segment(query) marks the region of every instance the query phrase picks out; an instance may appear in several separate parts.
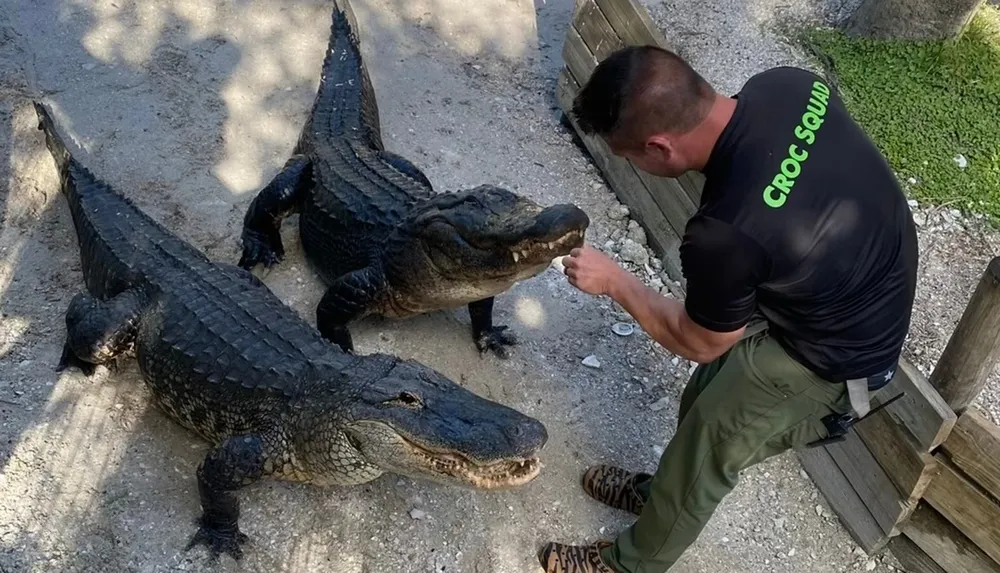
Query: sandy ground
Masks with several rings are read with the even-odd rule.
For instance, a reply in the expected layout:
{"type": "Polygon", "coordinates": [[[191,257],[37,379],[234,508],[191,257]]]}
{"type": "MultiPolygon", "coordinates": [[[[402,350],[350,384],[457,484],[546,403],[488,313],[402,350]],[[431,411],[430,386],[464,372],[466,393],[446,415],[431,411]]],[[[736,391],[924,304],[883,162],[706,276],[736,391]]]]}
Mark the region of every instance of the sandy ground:
{"type": "MultiPolygon", "coordinates": [[[[328,31],[330,5],[326,1],[214,1],[42,0],[18,5],[0,4],[0,480],[0,571],[371,571],[506,572],[538,571],[534,552],[547,539],[582,542],[615,535],[630,518],[589,500],[577,485],[586,465],[608,461],[651,471],[675,425],[677,402],[691,366],[654,345],[642,331],[625,338],[610,333],[612,323],[628,318],[606,301],[574,291],[555,267],[497,299],[498,322],[509,324],[523,341],[509,361],[477,356],[464,310],[401,321],[366,320],[353,330],[359,352],[385,351],[419,359],[482,394],[542,419],[549,431],[542,476],[519,490],[481,494],[387,475],[364,487],[322,489],[267,480],[242,491],[242,529],[252,537],[241,565],[225,557],[213,567],[202,548],[183,552],[199,512],[194,471],[208,447],[150,407],[134,364],[87,379],[76,371],[54,373],[64,336],[63,310],[82,285],[75,235],[28,99],[44,93],[63,129],[77,140],[85,164],[215,260],[236,262],[241,218],[250,199],[286,160],[313,98],[328,31]],[[602,362],[598,370],[580,364],[591,353],[602,362]]],[[[612,193],[560,123],[552,91],[573,1],[353,0],[389,148],[412,158],[440,189],[455,189],[485,182],[505,184],[544,203],[572,200],[592,215],[591,242],[621,244],[628,229],[612,193]]],[[[892,558],[868,561],[856,548],[790,453],[751,469],[672,573],[892,570],[892,558]]],[[[934,330],[917,324],[928,357],[939,351],[960,310],[950,303],[970,293],[990,248],[960,222],[947,223],[920,295],[925,303],[935,290],[934,330]],[[974,253],[965,258],[950,256],[956,241],[974,253]]],[[[283,232],[288,258],[264,280],[308,321],[323,289],[303,262],[292,217],[283,232]]]]}

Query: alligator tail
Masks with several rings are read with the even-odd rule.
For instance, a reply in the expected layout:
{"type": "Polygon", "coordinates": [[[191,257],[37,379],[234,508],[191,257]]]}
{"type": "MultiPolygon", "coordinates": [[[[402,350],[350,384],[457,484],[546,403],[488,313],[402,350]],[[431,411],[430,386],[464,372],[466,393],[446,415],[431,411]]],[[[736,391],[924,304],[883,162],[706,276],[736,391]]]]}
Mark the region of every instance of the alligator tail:
{"type": "Polygon", "coordinates": [[[53,120],[49,112],[45,106],[39,102],[32,101],[39,122],[38,129],[44,132],[46,145],[55,162],[61,178],[65,178],[65,176],[68,171],[71,160],[71,155],[64,142],[58,133],[53,120]]]}
{"type": "Polygon", "coordinates": [[[323,62],[320,82],[307,131],[309,136],[317,140],[348,139],[361,140],[367,145],[379,150],[383,150],[378,108],[373,88],[363,60],[358,36],[349,7],[349,0],[337,0],[333,12],[327,51],[323,62]]]}

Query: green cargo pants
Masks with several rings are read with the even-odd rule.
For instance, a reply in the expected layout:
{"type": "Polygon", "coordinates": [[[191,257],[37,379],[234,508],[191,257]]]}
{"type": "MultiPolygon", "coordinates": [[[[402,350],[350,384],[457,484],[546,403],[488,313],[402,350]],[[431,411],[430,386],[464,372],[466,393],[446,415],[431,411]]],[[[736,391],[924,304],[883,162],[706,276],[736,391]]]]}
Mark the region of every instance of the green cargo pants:
{"type": "Polygon", "coordinates": [[[776,341],[765,331],[744,339],[712,363],[700,365],[693,374],[682,396],[677,431],[664,451],[654,476],[637,485],[638,491],[646,500],[642,513],[634,524],[618,536],[613,545],[601,551],[605,562],[619,571],[629,573],[665,573],[696,539],[722,499],[736,486],[741,470],[787,450],[829,436],[820,419],[833,412],[846,413],[850,407],[846,386],[825,381],[791,358],[776,341]]]}

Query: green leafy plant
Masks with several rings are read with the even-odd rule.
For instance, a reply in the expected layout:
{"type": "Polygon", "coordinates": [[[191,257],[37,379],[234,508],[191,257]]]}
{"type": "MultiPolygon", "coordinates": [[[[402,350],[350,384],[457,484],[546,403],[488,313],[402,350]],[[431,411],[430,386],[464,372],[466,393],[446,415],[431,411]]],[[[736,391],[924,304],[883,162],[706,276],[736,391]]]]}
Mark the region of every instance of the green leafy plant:
{"type": "Polygon", "coordinates": [[[921,201],[984,214],[995,224],[1000,223],[1000,10],[986,3],[977,13],[964,34],[956,40],[946,42],[856,39],[847,37],[838,30],[821,29],[808,31],[803,38],[808,47],[829,69],[848,107],[886,156],[912,197],[921,201]]]}

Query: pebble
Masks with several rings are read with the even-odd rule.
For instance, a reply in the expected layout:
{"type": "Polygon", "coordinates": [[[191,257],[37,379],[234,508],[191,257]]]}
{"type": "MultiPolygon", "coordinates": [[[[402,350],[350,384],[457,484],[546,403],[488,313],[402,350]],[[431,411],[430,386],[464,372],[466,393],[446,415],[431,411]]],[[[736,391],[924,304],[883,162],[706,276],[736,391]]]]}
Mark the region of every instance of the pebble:
{"type": "Polygon", "coordinates": [[[608,210],[607,215],[610,219],[615,220],[622,220],[629,216],[630,212],[629,208],[625,205],[619,204],[613,204],[608,210]]]}
{"type": "Polygon", "coordinates": [[[633,240],[628,238],[626,238],[620,249],[620,254],[623,260],[634,263],[638,265],[644,265],[648,263],[649,257],[648,251],[644,247],[633,240]]]}
{"type": "Polygon", "coordinates": [[[637,227],[629,230],[627,236],[638,244],[643,245],[647,245],[647,237],[643,228],[641,227],[637,227]]]}
{"type": "Polygon", "coordinates": [[[601,367],[601,363],[599,359],[595,355],[591,354],[586,357],[581,361],[583,365],[591,368],[598,369],[601,367]]]}
{"type": "Polygon", "coordinates": [[[649,409],[655,412],[660,411],[664,409],[669,406],[670,402],[670,397],[664,397],[649,405],[649,409]]]}
{"type": "Polygon", "coordinates": [[[868,571],[872,571],[874,570],[876,566],[876,562],[873,560],[868,560],[865,565],[865,570],[868,571]]]}
{"type": "Polygon", "coordinates": [[[423,511],[415,508],[410,511],[409,515],[413,519],[418,520],[422,520],[427,518],[427,514],[423,511]]]}
{"type": "Polygon", "coordinates": [[[613,325],[611,329],[616,334],[620,336],[628,336],[634,333],[634,326],[628,323],[618,322],[613,325]]]}

